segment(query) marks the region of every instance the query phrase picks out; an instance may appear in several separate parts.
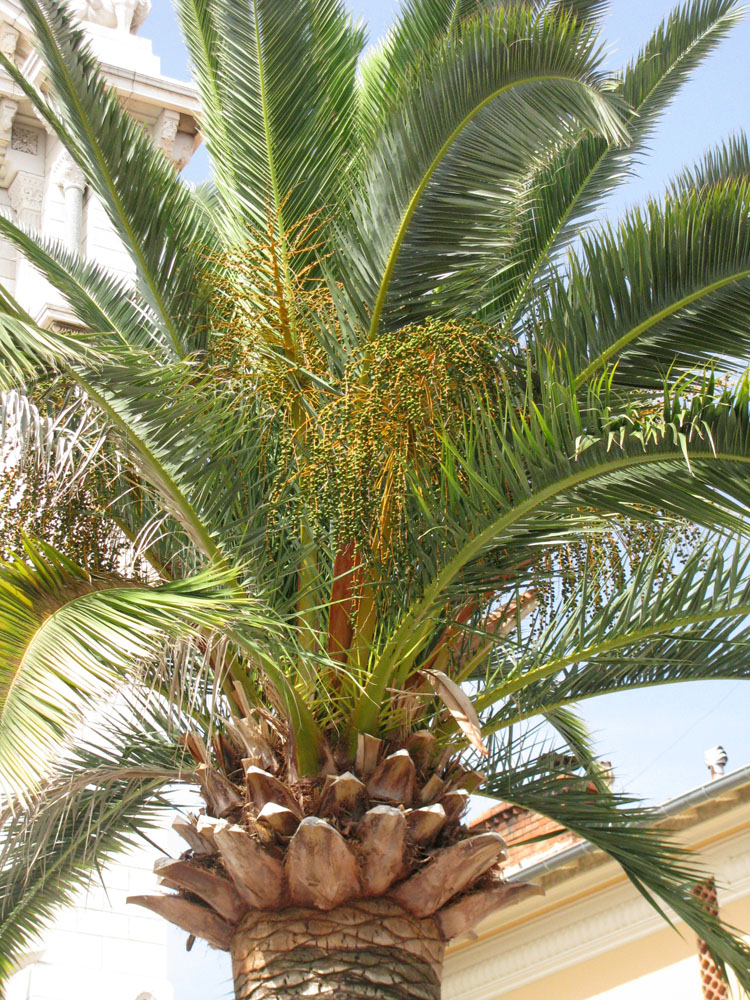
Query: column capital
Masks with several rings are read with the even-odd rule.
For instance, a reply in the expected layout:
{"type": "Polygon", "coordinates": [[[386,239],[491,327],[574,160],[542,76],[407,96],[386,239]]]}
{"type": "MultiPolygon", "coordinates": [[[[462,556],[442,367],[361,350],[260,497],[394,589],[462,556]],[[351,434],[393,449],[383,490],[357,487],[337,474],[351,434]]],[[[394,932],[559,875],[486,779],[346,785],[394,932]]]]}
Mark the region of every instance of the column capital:
{"type": "Polygon", "coordinates": [[[66,191],[72,187],[84,192],[86,185],[86,181],[84,173],[67,150],[63,150],[55,164],[53,176],[58,184],[66,191]]]}

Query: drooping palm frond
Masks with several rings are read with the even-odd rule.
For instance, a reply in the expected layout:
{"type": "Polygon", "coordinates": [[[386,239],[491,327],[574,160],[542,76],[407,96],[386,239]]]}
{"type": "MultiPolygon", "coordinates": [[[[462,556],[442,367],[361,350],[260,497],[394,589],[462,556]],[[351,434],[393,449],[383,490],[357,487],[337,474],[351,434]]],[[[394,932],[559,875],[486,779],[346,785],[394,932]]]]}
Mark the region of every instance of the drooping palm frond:
{"type": "MultiPolygon", "coordinates": [[[[657,811],[644,808],[630,797],[610,792],[602,784],[596,772],[575,776],[555,761],[556,754],[550,753],[528,762],[499,759],[487,789],[498,798],[545,816],[577,834],[618,862],[638,890],[653,907],[666,916],[665,907],[683,921],[707,944],[717,966],[723,972],[731,966],[744,990],[750,989],[750,949],[737,932],[725,925],[708,910],[693,889],[707,877],[698,860],[653,822],[660,818],[657,811]]],[[[500,757],[507,758],[501,749],[500,757]]]]}
{"type": "Polygon", "coordinates": [[[157,658],[166,644],[201,634],[203,630],[226,629],[242,615],[244,632],[250,642],[251,602],[228,584],[227,575],[207,572],[195,578],[148,588],[121,579],[98,579],[42,543],[26,543],[24,555],[0,569],[0,738],[0,779],[6,794],[23,796],[28,788],[33,790],[61,741],[89,706],[115,691],[126,677],[137,678],[139,671],[147,675],[149,661],[157,658]]]}
{"type": "Polygon", "coordinates": [[[174,804],[167,796],[168,787],[191,778],[191,764],[185,765],[182,750],[170,736],[169,721],[156,710],[146,710],[133,701],[118,717],[99,723],[97,740],[79,739],[75,748],[69,748],[66,761],[55,766],[43,787],[37,792],[26,811],[7,803],[0,812],[0,996],[5,995],[5,989],[25,951],[33,944],[62,907],[73,904],[81,892],[98,881],[107,865],[139,844],[139,831],[158,827],[174,804]]]}
{"type": "Polygon", "coordinates": [[[136,295],[132,286],[108,272],[94,261],[73,253],[57,242],[49,241],[37,233],[26,231],[3,216],[0,220],[0,233],[14,245],[66,298],[82,325],[92,331],[116,334],[124,343],[143,348],[157,348],[169,352],[163,333],[147,305],[136,295]]]}
{"type": "Polygon", "coordinates": [[[681,373],[707,365],[736,374],[747,365],[748,309],[750,290],[750,181],[744,180],[708,187],[630,212],[619,226],[582,240],[581,258],[571,257],[565,278],[557,279],[540,305],[539,320],[544,326],[544,342],[553,350],[560,347],[571,365],[577,387],[600,375],[606,366],[617,363],[616,383],[659,390],[670,371],[681,373]]]}
{"type": "Polygon", "coordinates": [[[47,374],[75,361],[85,352],[91,357],[96,357],[90,346],[67,334],[40,328],[31,318],[13,299],[0,289],[0,314],[2,318],[0,325],[0,389],[6,390],[22,387],[34,381],[42,374],[47,374]]]}
{"type": "Polygon", "coordinates": [[[708,57],[736,24],[740,15],[733,0],[695,0],[676,9],[662,22],[635,59],[622,71],[614,87],[626,105],[627,136],[614,144],[601,137],[586,134],[563,146],[529,179],[519,195],[517,235],[509,256],[497,259],[498,272],[489,295],[485,289],[479,302],[467,294],[466,309],[476,309],[479,303],[481,316],[489,322],[500,321],[505,329],[512,330],[525,313],[530,298],[541,293],[548,268],[592,220],[596,210],[601,207],[607,194],[632,173],[656,124],[678,92],[700,63],[708,57]]]}
{"type": "MultiPolygon", "coordinates": [[[[449,483],[456,516],[447,535],[438,521],[426,516],[420,527],[425,538],[420,547],[420,564],[426,567],[422,593],[397,620],[373,662],[368,683],[353,715],[353,726],[367,729],[376,724],[387,685],[404,683],[417,659],[427,651],[435,631],[435,617],[446,600],[500,590],[503,579],[515,579],[540,548],[555,548],[581,532],[599,531],[616,512],[632,520],[657,520],[672,514],[716,529],[721,523],[731,530],[743,530],[750,497],[745,477],[750,429],[747,388],[743,384],[738,391],[710,402],[697,396],[687,408],[674,401],[674,411],[638,426],[612,411],[579,408],[572,387],[545,387],[546,402],[532,403],[526,413],[509,404],[501,421],[478,420],[470,454],[455,453],[455,466],[469,471],[462,481],[452,475],[449,483]]],[[[423,517],[431,497],[423,494],[423,517]]]]}
{"type": "Polygon", "coordinates": [[[608,5],[604,0],[406,0],[401,5],[396,19],[383,41],[371,48],[363,57],[360,69],[360,125],[367,142],[376,141],[380,130],[399,98],[400,90],[409,79],[419,78],[425,61],[437,45],[447,38],[458,40],[470,19],[498,9],[524,5],[530,10],[564,11],[583,21],[594,21],[601,17],[608,5]]]}
{"type": "Polygon", "coordinates": [[[477,670],[478,691],[476,701],[478,709],[489,713],[483,718],[486,733],[594,696],[641,687],[705,679],[739,679],[747,677],[747,652],[750,645],[747,622],[750,611],[750,585],[744,535],[706,541],[681,562],[662,545],[656,545],[597,611],[592,610],[591,589],[595,583],[584,575],[575,591],[557,605],[549,625],[528,643],[495,643],[495,661],[477,670]],[[671,579],[663,579],[664,564],[671,558],[673,565],[671,579]]]}

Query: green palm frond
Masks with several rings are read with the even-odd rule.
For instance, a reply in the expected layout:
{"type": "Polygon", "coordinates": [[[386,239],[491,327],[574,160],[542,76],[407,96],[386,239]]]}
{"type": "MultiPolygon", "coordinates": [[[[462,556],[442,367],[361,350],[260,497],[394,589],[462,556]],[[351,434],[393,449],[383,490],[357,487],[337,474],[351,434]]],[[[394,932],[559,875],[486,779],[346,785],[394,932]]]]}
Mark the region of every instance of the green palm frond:
{"type": "Polygon", "coordinates": [[[45,774],[50,757],[89,705],[114,691],[124,678],[147,670],[149,660],[158,657],[166,644],[200,634],[201,630],[228,627],[242,615],[246,630],[252,615],[250,602],[229,585],[225,575],[207,572],[194,578],[149,588],[124,580],[94,577],[45,544],[25,543],[25,560],[17,559],[1,567],[0,576],[0,783],[7,793],[22,795],[45,774]]]}
{"type": "Polygon", "coordinates": [[[380,332],[417,320],[434,311],[447,312],[466,290],[466,279],[481,287],[488,255],[493,262],[513,242],[510,221],[515,210],[517,190],[531,163],[541,161],[555,145],[584,127],[615,142],[623,134],[617,108],[600,71],[600,52],[594,31],[564,17],[534,17],[527,10],[498,11],[469,22],[458,45],[448,41],[438,48],[417,84],[404,89],[397,106],[360,175],[348,211],[350,217],[336,225],[337,271],[342,268],[354,309],[359,311],[372,339],[380,332]],[[358,235],[365,230],[370,236],[365,244],[358,235]]]}
{"type": "Polygon", "coordinates": [[[683,171],[674,181],[674,186],[679,196],[706,186],[720,185],[732,180],[745,181],[750,178],[750,148],[747,135],[743,132],[739,132],[705,154],[696,165],[683,171]]]}
{"type": "MultiPolygon", "coordinates": [[[[53,365],[59,370],[64,367],[89,400],[98,406],[122,445],[123,454],[131,456],[134,465],[159,494],[169,513],[175,517],[201,552],[211,560],[220,556],[219,544],[214,540],[209,511],[205,517],[198,508],[202,497],[211,497],[209,484],[201,481],[201,495],[190,502],[195,482],[189,478],[190,472],[205,471],[204,444],[209,428],[209,414],[223,423],[223,455],[230,451],[239,433],[252,433],[243,423],[244,410],[231,407],[228,399],[215,392],[202,393],[210,379],[195,380],[196,366],[190,362],[157,365],[146,351],[120,347],[108,339],[92,340],[88,335],[68,336],[42,330],[30,321],[7,295],[4,303],[0,303],[0,372],[13,385],[13,376],[27,380],[53,365]]],[[[211,485],[215,486],[226,466],[220,462],[211,485]]],[[[231,504],[225,484],[222,499],[231,504]]],[[[221,512],[226,518],[232,514],[232,508],[221,512]]]]}
{"type": "Polygon", "coordinates": [[[484,719],[487,732],[586,698],[640,687],[707,679],[749,679],[747,661],[750,636],[747,623],[750,612],[750,563],[743,535],[706,541],[681,563],[660,544],[641,561],[598,611],[592,611],[591,588],[595,584],[584,575],[575,591],[555,608],[549,625],[529,642],[504,651],[500,642],[496,644],[496,662],[476,674],[479,687],[476,701],[479,711],[495,708],[484,719]],[[663,574],[671,555],[673,566],[672,578],[664,581],[663,574]]]}
{"type": "MultiPolygon", "coordinates": [[[[204,327],[196,297],[200,290],[198,276],[204,272],[206,249],[216,246],[216,230],[162,153],[154,147],[146,131],[125,112],[115,93],[107,89],[81,30],[74,26],[62,0],[23,0],[23,6],[46,64],[64,128],[58,135],[102,202],[117,233],[134,262],[143,295],[157,317],[165,337],[178,357],[198,347],[204,327]],[[140,165],[137,171],[129,165],[135,160],[140,165]],[[122,157],[121,149],[129,149],[129,157],[122,157]]],[[[45,98],[33,91],[14,64],[3,58],[3,64],[53,129],[59,127],[59,119],[50,113],[45,98]]]]}
{"type": "Polygon", "coordinates": [[[175,807],[164,794],[178,782],[191,780],[191,766],[185,766],[183,752],[171,737],[167,718],[154,711],[145,711],[132,702],[121,716],[100,724],[100,739],[93,745],[81,740],[75,748],[69,748],[66,761],[57,765],[25,811],[6,805],[0,813],[0,996],[5,996],[5,989],[26,949],[35,941],[63,906],[73,904],[79,893],[100,879],[103,868],[139,843],[138,831],[161,826],[165,812],[175,807]]]}
{"type": "Polygon", "coordinates": [[[600,0],[406,0],[401,5],[395,22],[390,28],[384,40],[365,53],[360,66],[360,89],[361,125],[368,142],[377,141],[380,128],[398,100],[401,88],[411,79],[417,77],[436,46],[446,38],[459,39],[469,19],[494,10],[522,5],[531,10],[546,10],[567,12],[579,20],[595,21],[602,16],[609,4],[600,0]]]}
{"type": "MultiPolygon", "coordinates": [[[[747,384],[743,383],[735,394],[727,393],[709,401],[699,393],[688,407],[673,399],[663,418],[642,423],[607,410],[598,410],[592,395],[587,410],[579,407],[571,388],[545,386],[545,403],[530,403],[526,413],[509,403],[500,422],[477,419],[472,454],[455,452],[455,466],[468,470],[461,484],[448,466],[446,476],[455,515],[448,534],[437,519],[424,518],[419,527],[424,536],[417,561],[426,568],[422,597],[412,602],[377,654],[367,686],[355,709],[352,726],[369,730],[376,722],[387,685],[404,683],[414,663],[429,645],[435,630],[435,618],[446,601],[498,590],[503,579],[518,579],[520,566],[528,565],[540,547],[549,551],[586,532],[599,532],[616,513],[634,521],[657,521],[671,515],[716,528],[743,531],[750,497],[745,469],[750,458],[750,415],[747,384]]],[[[430,498],[423,491],[423,517],[430,498]]]]}
{"type": "Polygon", "coordinates": [[[554,0],[549,4],[553,9],[561,8],[569,12],[578,19],[587,20],[595,22],[601,20],[610,7],[610,0],[554,0]]]}
{"type": "Polygon", "coordinates": [[[654,825],[658,812],[644,808],[631,798],[608,791],[593,772],[579,777],[554,764],[555,754],[547,754],[531,762],[502,760],[493,768],[495,775],[488,784],[488,791],[499,799],[543,815],[580,836],[618,862],[633,884],[649,903],[666,916],[665,907],[683,921],[707,944],[719,970],[732,967],[744,989],[750,989],[750,949],[737,933],[712,915],[692,890],[706,878],[706,873],[695,858],[666,832],[654,825]],[[599,787],[592,792],[592,781],[599,787]]]}
{"type": "Polygon", "coordinates": [[[361,61],[359,94],[360,108],[360,127],[367,143],[377,142],[383,125],[397,103],[402,89],[407,82],[419,77],[424,63],[429,60],[436,47],[448,37],[458,39],[467,18],[508,5],[501,0],[406,0],[401,5],[398,16],[383,40],[365,53],[361,61]]]}
{"type": "Polygon", "coordinates": [[[169,355],[163,332],[148,306],[134,295],[132,286],[111,274],[94,261],[71,252],[58,242],[47,240],[38,233],[25,230],[4,217],[0,217],[0,234],[15,246],[33,266],[39,270],[68,301],[82,325],[93,331],[116,334],[124,343],[140,347],[158,347],[169,355]]]}
{"type": "Polygon", "coordinates": [[[90,341],[84,344],[80,339],[67,334],[39,327],[4,291],[0,290],[0,389],[14,389],[25,386],[43,374],[57,370],[78,360],[84,353],[95,359],[96,352],[92,351],[90,341]]]}
{"type": "Polygon", "coordinates": [[[523,315],[533,291],[543,283],[547,269],[589,223],[609,192],[632,172],[658,122],[681,87],[738,22],[741,14],[734,0],[695,0],[676,9],[662,22],[639,54],[623,71],[614,88],[625,104],[628,135],[615,144],[589,133],[562,147],[531,177],[521,192],[516,240],[509,259],[498,259],[498,273],[489,296],[485,291],[480,313],[488,322],[498,321],[511,330],[523,315]]]}
{"type": "Polygon", "coordinates": [[[621,224],[583,239],[580,256],[570,258],[566,273],[551,284],[546,300],[540,301],[537,319],[542,341],[554,351],[561,350],[571,367],[578,387],[601,375],[606,366],[617,363],[615,383],[659,390],[670,372],[689,372],[706,365],[735,375],[747,365],[750,328],[750,180],[733,180],[666,199],[662,205],[651,201],[645,209],[630,211],[621,224]]]}
{"type": "Polygon", "coordinates": [[[313,216],[326,215],[351,163],[355,130],[355,73],[357,60],[364,44],[364,30],[353,22],[341,0],[249,0],[245,3],[182,0],[177,4],[203,100],[205,141],[214,165],[216,185],[227,211],[234,215],[235,235],[253,229],[265,234],[272,225],[282,236],[313,216]]]}

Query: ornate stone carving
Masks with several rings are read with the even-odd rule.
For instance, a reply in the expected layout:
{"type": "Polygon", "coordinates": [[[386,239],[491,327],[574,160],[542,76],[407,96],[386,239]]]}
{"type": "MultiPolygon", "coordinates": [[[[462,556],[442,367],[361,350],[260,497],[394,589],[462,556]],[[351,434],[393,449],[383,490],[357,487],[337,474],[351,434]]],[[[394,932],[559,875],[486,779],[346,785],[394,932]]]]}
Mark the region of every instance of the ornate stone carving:
{"type": "Polygon", "coordinates": [[[134,33],[145,20],[151,9],[151,0],[75,0],[71,5],[73,10],[81,20],[88,21],[108,28],[112,28],[125,33],[134,33]]]}
{"type": "Polygon", "coordinates": [[[39,225],[44,187],[44,179],[40,176],[24,171],[19,171],[8,189],[9,198],[19,220],[23,223],[29,225],[39,225]]]}
{"type": "Polygon", "coordinates": [[[56,163],[54,170],[54,175],[58,184],[66,191],[71,188],[79,189],[82,193],[86,186],[86,182],[84,174],[69,152],[63,151],[60,155],[56,163]]]}
{"type": "Polygon", "coordinates": [[[179,172],[185,167],[192,157],[195,146],[195,136],[189,134],[184,132],[178,132],[175,139],[170,158],[179,172]]]}
{"type": "Polygon", "coordinates": [[[152,133],[156,146],[164,151],[167,156],[170,156],[178,129],[180,116],[179,112],[169,109],[163,109],[160,113],[152,129],[152,133]]]}
{"type": "Polygon", "coordinates": [[[8,165],[6,161],[6,155],[8,147],[11,142],[13,124],[13,120],[18,108],[17,103],[7,98],[2,98],[0,101],[0,183],[3,184],[7,182],[8,165]]]}
{"type": "Polygon", "coordinates": [[[0,147],[4,148],[10,145],[13,125],[13,120],[18,109],[18,103],[3,97],[0,101],[0,147]]]}
{"type": "Polygon", "coordinates": [[[7,24],[2,24],[0,27],[0,50],[9,60],[13,61],[15,56],[16,49],[19,37],[19,31],[7,24]]]}
{"type": "Polygon", "coordinates": [[[16,151],[32,155],[37,155],[39,151],[39,134],[38,130],[16,124],[12,125],[11,142],[11,148],[16,151]]]}

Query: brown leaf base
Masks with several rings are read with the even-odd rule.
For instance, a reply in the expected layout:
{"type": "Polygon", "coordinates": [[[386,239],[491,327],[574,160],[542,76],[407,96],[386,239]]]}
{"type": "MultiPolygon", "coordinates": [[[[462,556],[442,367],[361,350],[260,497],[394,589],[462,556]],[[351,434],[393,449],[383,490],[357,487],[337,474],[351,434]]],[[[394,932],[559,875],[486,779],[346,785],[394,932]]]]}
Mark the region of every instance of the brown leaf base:
{"type": "Polygon", "coordinates": [[[239,924],[230,946],[237,1000],[294,1000],[301,997],[333,997],[342,1000],[440,1000],[444,940],[433,919],[418,920],[393,901],[380,899],[352,901],[328,912],[303,908],[291,908],[278,912],[250,911],[239,924]]]}

